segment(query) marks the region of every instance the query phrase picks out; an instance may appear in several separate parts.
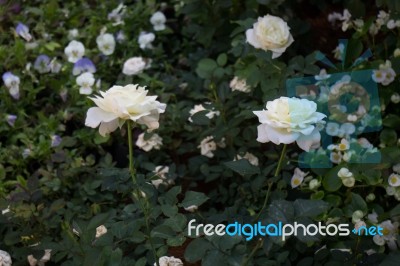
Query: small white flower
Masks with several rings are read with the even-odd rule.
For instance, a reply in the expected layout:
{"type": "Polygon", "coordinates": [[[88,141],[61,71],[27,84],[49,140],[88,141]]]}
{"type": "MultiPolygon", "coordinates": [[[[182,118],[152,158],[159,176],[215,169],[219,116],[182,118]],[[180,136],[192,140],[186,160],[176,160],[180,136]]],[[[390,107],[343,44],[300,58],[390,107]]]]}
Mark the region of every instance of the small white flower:
{"type": "Polygon", "coordinates": [[[255,166],[258,166],[259,165],[259,161],[257,157],[252,154],[248,152],[247,151],[243,157],[239,155],[236,155],[235,161],[236,160],[245,159],[249,161],[249,163],[255,166]]]}
{"type": "Polygon", "coordinates": [[[0,265],[3,266],[11,266],[12,264],[12,260],[10,254],[8,252],[1,250],[0,251],[0,265]]]}
{"type": "Polygon", "coordinates": [[[346,139],[341,139],[341,141],[339,145],[337,145],[337,149],[340,151],[344,151],[348,150],[350,146],[348,140],[346,139]]]}
{"type": "Polygon", "coordinates": [[[343,167],[343,168],[340,169],[338,173],[338,177],[340,177],[342,179],[346,178],[353,177],[353,173],[349,171],[349,169],[343,167]]]}
{"type": "Polygon", "coordinates": [[[378,222],[378,215],[374,210],[373,212],[367,215],[368,220],[372,223],[375,224],[379,223],[378,222]]]}
{"type": "Polygon", "coordinates": [[[240,78],[236,76],[231,80],[230,85],[230,89],[231,87],[232,91],[238,91],[242,92],[247,93],[251,92],[251,87],[248,85],[247,84],[245,79],[238,79],[240,78]]]}
{"type": "Polygon", "coordinates": [[[366,197],[366,201],[369,202],[371,202],[375,200],[375,198],[376,198],[374,193],[369,193],[366,197]]]}
{"type": "Polygon", "coordinates": [[[25,149],[24,149],[22,153],[22,157],[25,159],[30,156],[32,152],[31,149],[27,148],[25,149]]]}
{"type": "Polygon", "coordinates": [[[16,29],[15,29],[17,34],[27,41],[31,41],[32,37],[30,33],[29,32],[29,28],[25,25],[24,24],[19,22],[17,25],[16,29]]]}
{"type": "Polygon", "coordinates": [[[50,249],[45,249],[45,253],[40,260],[37,260],[33,255],[29,255],[27,258],[28,262],[30,266],[36,266],[36,265],[40,266],[44,266],[46,262],[50,261],[51,255],[52,250],[50,249]]]}
{"type": "Polygon", "coordinates": [[[400,175],[398,174],[393,173],[389,176],[388,181],[389,185],[393,187],[397,187],[400,186],[400,175]]]}
{"type": "Polygon", "coordinates": [[[396,188],[391,186],[387,186],[385,189],[388,196],[392,196],[395,195],[396,191],[396,188]]]}
{"type": "Polygon", "coordinates": [[[398,174],[400,174],[400,163],[395,164],[397,165],[393,165],[392,169],[394,169],[392,170],[398,174]]]}
{"type": "Polygon", "coordinates": [[[400,48],[396,48],[394,51],[393,56],[396,57],[400,57],[400,48]]]}
{"type": "Polygon", "coordinates": [[[344,47],[345,48],[343,43],[341,43],[332,51],[334,55],[334,58],[338,60],[342,60],[344,51],[344,47]]]}
{"type": "Polygon", "coordinates": [[[387,23],[386,25],[388,29],[394,29],[396,26],[396,22],[392,19],[390,19],[387,23]]]}
{"type": "Polygon", "coordinates": [[[380,246],[384,246],[385,245],[385,241],[382,236],[381,236],[377,234],[378,235],[374,235],[373,237],[373,241],[376,245],[380,246]]]}
{"type": "Polygon", "coordinates": [[[5,85],[9,90],[10,95],[15,99],[18,100],[20,96],[19,91],[20,79],[18,76],[14,75],[10,72],[7,72],[2,75],[2,78],[5,85]]]}
{"type": "Polygon", "coordinates": [[[102,236],[107,233],[107,228],[103,225],[101,225],[96,228],[96,233],[95,238],[98,238],[102,236]]]}
{"type": "Polygon", "coordinates": [[[108,15],[108,20],[113,21],[114,21],[113,26],[120,25],[120,24],[124,24],[123,18],[123,14],[124,16],[126,10],[126,6],[122,3],[121,3],[116,7],[118,8],[113,9],[108,15]]]}
{"type": "MultiPolygon", "coordinates": [[[[191,122],[193,122],[193,121],[191,117],[196,113],[202,111],[208,110],[209,109],[205,109],[205,107],[201,104],[197,105],[195,105],[194,108],[189,111],[190,117],[187,119],[191,122]]],[[[219,116],[220,114],[220,112],[219,111],[209,110],[209,111],[205,116],[210,119],[214,118],[214,116],[219,116]]]]}
{"type": "Polygon", "coordinates": [[[213,150],[214,152],[217,148],[217,145],[213,139],[213,137],[212,136],[208,136],[204,139],[203,139],[198,147],[199,148],[201,149],[201,154],[209,158],[213,158],[214,156],[213,150]]]}
{"type": "Polygon", "coordinates": [[[91,94],[92,92],[92,86],[94,85],[95,81],[95,79],[92,73],[88,72],[84,72],[76,78],[76,82],[79,87],[80,85],[80,94],[87,95],[91,94]]]}
{"type": "Polygon", "coordinates": [[[320,181],[316,179],[312,179],[309,184],[309,188],[312,190],[318,189],[320,187],[321,183],[320,181]]]}
{"type": "Polygon", "coordinates": [[[145,133],[141,133],[138,137],[137,142],[136,140],[136,145],[140,148],[147,152],[153,149],[159,150],[161,147],[163,143],[162,142],[162,138],[157,134],[152,134],[150,138],[146,140],[145,141],[144,135],[145,137],[145,133]]]}
{"type": "Polygon", "coordinates": [[[65,53],[67,57],[69,62],[74,63],[80,59],[81,58],[82,58],[85,53],[85,49],[84,45],[80,42],[78,41],[72,40],[64,50],[64,54],[65,53]]]}
{"type": "Polygon", "coordinates": [[[394,81],[396,74],[391,65],[391,62],[388,60],[386,60],[384,64],[380,64],[379,69],[380,70],[373,70],[372,78],[376,83],[380,83],[385,86],[389,85],[390,83],[394,81]]]}
{"type": "Polygon", "coordinates": [[[364,216],[364,214],[361,210],[357,210],[353,212],[352,217],[352,222],[355,223],[359,222],[364,216]]]}
{"type": "Polygon", "coordinates": [[[172,184],[175,182],[172,180],[167,180],[166,175],[169,171],[169,167],[160,165],[161,166],[157,166],[153,172],[157,176],[160,178],[151,180],[151,182],[157,189],[161,184],[165,184],[167,185],[172,184]]]}
{"type": "Polygon", "coordinates": [[[49,63],[51,73],[59,73],[62,67],[62,64],[58,62],[56,58],[53,58],[50,63],[50,65],[49,63]]]}
{"type": "Polygon", "coordinates": [[[116,43],[113,35],[108,33],[102,33],[104,34],[100,34],[96,39],[96,42],[98,46],[98,49],[105,55],[110,55],[114,53],[116,43]]]}
{"type": "Polygon", "coordinates": [[[331,152],[330,155],[330,161],[333,163],[337,164],[341,163],[342,159],[342,154],[338,152],[331,152]]]}
{"type": "Polygon", "coordinates": [[[340,127],[339,131],[337,136],[342,137],[348,137],[354,133],[355,133],[356,128],[354,124],[350,123],[343,123],[340,127]]]}
{"type": "Polygon", "coordinates": [[[150,32],[151,33],[145,32],[141,32],[138,38],[138,43],[141,49],[149,49],[153,48],[152,43],[155,39],[155,34],[150,32]]]}
{"type": "Polygon", "coordinates": [[[339,130],[340,128],[338,123],[332,122],[328,122],[325,129],[327,134],[331,136],[337,136],[339,134],[339,130]]]}
{"type": "Polygon", "coordinates": [[[304,178],[308,173],[302,171],[298,168],[295,168],[294,173],[291,179],[291,187],[294,188],[295,188],[301,185],[304,179],[304,178]]]}
{"type": "Polygon", "coordinates": [[[150,23],[152,24],[155,31],[161,31],[165,29],[166,28],[165,24],[166,22],[166,18],[164,14],[162,12],[158,11],[152,15],[150,19],[150,23]]]}
{"type": "Polygon", "coordinates": [[[347,178],[343,178],[342,181],[343,185],[347,187],[353,187],[355,183],[355,178],[353,177],[349,177],[347,178]]]}
{"type": "Polygon", "coordinates": [[[193,212],[192,213],[196,211],[197,211],[198,207],[197,205],[192,205],[190,206],[189,206],[185,208],[184,209],[189,212],[193,212]]]}
{"type": "Polygon", "coordinates": [[[79,33],[78,29],[74,28],[75,29],[70,29],[68,32],[68,38],[69,40],[73,40],[77,38],[78,38],[79,34],[79,33]]]}
{"type": "Polygon", "coordinates": [[[396,104],[400,102],[400,95],[397,93],[393,93],[395,94],[392,94],[391,98],[390,98],[392,102],[396,104]]]}
{"type": "Polygon", "coordinates": [[[148,68],[148,65],[144,58],[140,57],[132,57],[125,62],[123,66],[123,74],[130,76],[131,75],[136,75],[142,73],[144,69],[148,68]]]}
{"type": "Polygon", "coordinates": [[[319,74],[314,76],[315,80],[320,81],[324,80],[329,79],[331,75],[327,74],[326,69],[321,69],[319,74]]]}
{"type": "MultiPolygon", "coordinates": [[[[159,265],[162,266],[183,266],[183,262],[180,259],[173,257],[164,256],[159,258],[159,265]]],[[[154,263],[154,266],[158,265],[155,263],[154,263]]]]}

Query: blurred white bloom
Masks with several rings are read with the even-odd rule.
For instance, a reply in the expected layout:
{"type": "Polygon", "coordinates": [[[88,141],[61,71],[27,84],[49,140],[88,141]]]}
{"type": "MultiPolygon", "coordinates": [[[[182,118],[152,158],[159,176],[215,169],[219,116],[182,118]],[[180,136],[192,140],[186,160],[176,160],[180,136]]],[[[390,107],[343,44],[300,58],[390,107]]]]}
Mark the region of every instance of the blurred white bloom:
{"type": "Polygon", "coordinates": [[[352,217],[352,222],[355,223],[359,222],[364,216],[364,214],[361,210],[357,210],[353,212],[352,217]]]}
{"type": "Polygon", "coordinates": [[[261,49],[267,51],[272,51],[272,58],[276,58],[282,55],[288,47],[292,44],[294,40],[290,32],[290,28],[284,20],[279,17],[273,16],[269,14],[263,17],[259,17],[256,23],[253,24],[253,28],[246,30],[246,42],[250,43],[254,48],[261,49]]]}
{"type": "Polygon", "coordinates": [[[389,85],[390,83],[394,81],[396,74],[391,65],[391,62],[388,60],[386,60],[385,64],[380,64],[379,69],[380,70],[373,70],[373,73],[372,78],[376,83],[380,83],[385,86],[389,85]]]}
{"type": "Polygon", "coordinates": [[[150,32],[151,33],[145,32],[141,32],[138,38],[138,43],[141,49],[149,49],[153,48],[152,43],[155,39],[155,34],[150,32]]]}
{"type": "Polygon", "coordinates": [[[29,32],[29,28],[25,25],[24,24],[19,22],[17,25],[16,29],[16,33],[21,37],[27,41],[31,41],[32,37],[30,33],[29,32]]]}
{"type": "Polygon", "coordinates": [[[9,114],[11,115],[7,115],[6,118],[7,123],[12,127],[14,127],[15,122],[17,118],[17,116],[15,115],[9,114]]]}
{"type": "Polygon", "coordinates": [[[27,258],[28,262],[30,266],[36,266],[36,265],[40,266],[44,266],[46,262],[50,261],[51,255],[52,250],[50,249],[45,249],[45,253],[40,260],[37,260],[33,255],[29,255],[27,258]]]}
{"type": "Polygon", "coordinates": [[[62,67],[62,64],[57,61],[57,58],[53,58],[50,62],[49,66],[50,68],[51,73],[59,73],[62,67]]]}
{"type": "Polygon", "coordinates": [[[374,210],[372,213],[367,215],[368,220],[372,223],[375,224],[379,223],[378,222],[378,215],[374,210]]]}
{"type": "Polygon", "coordinates": [[[150,23],[152,24],[155,31],[161,31],[165,29],[166,28],[165,24],[166,22],[166,18],[164,14],[162,12],[158,11],[152,15],[150,19],[150,23]]]}
{"type": "Polygon", "coordinates": [[[15,99],[18,100],[20,96],[19,91],[20,79],[18,76],[14,75],[10,72],[5,72],[2,76],[3,81],[5,85],[9,90],[10,95],[15,99]]]}
{"type": "Polygon", "coordinates": [[[124,24],[123,18],[123,14],[124,16],[126,10],[126,6],[122,3],[120,3],[117,7],[108,14],[108,20],[113,21],[114,21],[113,25],[115,26],[117,25],[124,24]]]}
{"type": "Polygon", "coordinates": [[[51,71],[50,64],[50,58],[46,55],[39,55],[36,59],[34,63],[34,69],[38,71],[41,74],[47,73],[51,71]]]}
{"type": "Polygon", "coordinates": [[[193,212],[192,213],[198,210],[198,206],[196,205],[193,205],[189,206],[185,208],[184,209],[189,212],[193,212]]]}
{"type": "Polygon", "coordinates": [[[12,264],[12,260],[10,254],[8,252],[1,250],[0,251],[0,265],[3,266],[11,266],[12,264]]]}
{"type": "Polygon", "coordinates": [[[100,34],[96,39],[96,42],[99,50],[105,55],[110,55],[114,53],[116,43],[113,35],[108,33],[102,33],[104,34],[100,34]]]}
{"type": "MultiPolygon", "coordinates": [[[[183,266],[183,262],[179,259],[174,257],[162,256],[164,257],[159,258],[159,265],[162,266],[183,266]]],[[[153,265],[156,266],[156,263],[153,265]]]]}
{"type": "Polygon", "coordinates": [[[338,173],[338,177],[343,178],[353,177],[352,171],[351,173],[349,170],[349,169],[343,167],[343,168],[340,169],[338,173]]]}
{"type": "Polygon", "coordinates": [[[369,28],[369,33],[372,35],[376,35],[379,31],[379,29],[376,24],[372,23],[369,28]]]}
{"type": "Polygon", "coordinates": [[[343,43],[341,43],[333,50],[334,58],[338,60],[342,60],[344,51],[344,47],[345,48],[343,43]]]}
{"type": "Polygon", "coordinates": [[[208,112],[205,116],[210,119],[214,118],[214,116],[219,116],[221,112],[212,110],[205,109],[205,107],[201,104],[198,105],[196,105],[189,111],[190,117],[187,119],[191,122],[193,122],[192,117],[192,116],[198,112],[208,110],[208,112]]]}
{"type": "Polygon", "coordinates": [[[388,181],[389,185],[393,187],[397,187],[400,186],[400,175],[398,174],[393,173],[389,176],[388,181]]]}
{"type": "Polygon", "coordinates": [[[315,126],[315,124],[323,120],[327,116],[317,111],[317,103],[304,99],[281,97],[272,101],[268,101],[266,105],[266,110],[254,111],[253,112],[258,118],[261,124],[257,127],[258,133],[257,141],[263,143],[271,141],[277,145],[282,143],[289,144],[296,141],[299,147],[304,150],[307,151],[318,148],[320,145],[321,134],[315,126]]]}
{"type": "Polygon", "coordinates": [[[116,40],[120,43],[122,43],[126,40],[126,36],[122,30],[118,31],[118,32],[116,36],[116,40]]]}
{"type": "Polygon", "coordinates": [[[377,27],[379,28],[384,25],[389,21],[390,17],[389,13],[384,12],[386,11],[380,10],[377,17],[376,22],[377,27]]]}
{"type": "Polygon", "coordinates": [[[145,137],[145,133],[144,132],[139,135],[137,140],[136,143],[137,146],[147,152],[153,149],[159,150],[161,147],[163,143],[162,142],[162,138],[157,134],[152,134],[150,138],[146,140],[145,141],[144,135],[145,137]]]}
{"type": "Polygon", "coordinates": [[[319,74],[314,76],[315,80],[320,81],[324,80],[329,79],[331,75],[327,74],[326,69],[321,69],[319,74]]]}
{"type": "Polygon", "coordinates": [[[342,137],[348,137],[354,133],[356,129],[354,124],[350,123],[343,123],[340,127],[339,132],[337,136],[342,137]]]}
{"type": "Polygon", "coordinates": [[[393,57],[399,57],[400,55],[400,48],[396,48],[394,51],[393,55],[395,56],[393,57]]]}
{"type": "Polygon", "coordinates": [[[332,122],[328,122],[325,129],[327,134],[331,136],[337,136],[339,134],[339,130],[340,128],[338,123],[332,122]]]}
{"type": "Polygon", "coordinates": [[[167,175],[169,171],[169,167],[160,165],[161,166],[157,166],[153,172],[157,176],[160,178],[151,180],[151,183],[157,188],[162,184],[167,184],[165,185],[173,184],[174,182],[173,180],[169,179],[166,178],[166,173],[167,175]]]}
{"type": "Polygon", "coordinates": [[[242,92],[247,93],[251,92],[251,87],[248,85],[247,84],[245,79],[238,79],[240,78],[236,76],[231,80],[230,85],[230,89],[231,87],[232,91],[238,91],[242,92]]]}
{"type": "Polygon", "coordinates": [[[79,36],[79,32],[78,29],[74,28],[75,29],[70,29],[68,32],[68,38],[69,40],[73,40],[77,38],[79,36]]]}
{"type": "Polygon", "coordinates": [[[294,173],[291,179],[291,186],[292,188],[296,188],[296,187],[300,186],[304,179],[304,178],[308,173],[309,172],[304,172],[299,169],[300,168],[295,168],[294,173]]]}
{"type": "Polygon", "coordinates": [[[348,177],[350,178],[346,178],[342,179],[342,182],[344,186],[349,187],[353,187],[355,183],[355,178],[353,177],[348,177]]]}
{"type": "Polygon", "coordinates": [[[367,230],[366,223],[364,221],[360,220],[361,221],[356,222],[354,226],[354,228],[360,233],[358,234],[364,235],[367,230]],[[360,230],[362,231],[359,231],[360,230]]]}
{"type": "Polygon", "coordinates": [[[67,57],[69,62],[74,63],[80,59],[81,58],[82,58],[85,53],[85,49],[84,45],[80,42],[75,40],[72,40],[64,50],[64,54],[65,53],[67,57]]]}
{"type": "Polygon", "coordinates": [[[396,191],[395,187],[389,186],[388,186],[384,189],[386,190],[386,194],[390,196],[391,196],[395,195],[396,191]]]}
{"type": "Polygon", "coordinates": [[[400,163],[395,164],[397,165],[393,165],[392,170],[393,168],[393,171],[399,174],[400,174],[400,163]]]}
{"type": "Polygon", "coordinates": [[[79,93],[85,95],[90,95],[92,92],[92,86],[94,85],[95,81],[95,79],[92,73],[88,72],[84,72],[76,78],[76,82],[79,87],[80,85],[79,93]]]}
{"type": "Polygon", "coordinates": [[[339,164],[342,160],[342,154],[338,152],[331,152],[330,155],[330,160],[332,163],[339,164]]]}
{"type": "Polygon", "coordinates": [[[358,30],[362,29],[364,25],[364,21],[361,19],[355,19],[353,22],[353,23],[357,30],[358,30]]]}
{"type": "Polygon", "coordinates": [[[333,12],[333,13],[328,14],[328,21],[333,25],[337,22],[335,21],[341,20],[342,16],[343,15],[337,12],[333,12]]]}
{"type": "Polygon", "coordinates": [[[123,66],[123,74],[128,75],[136,75],[142,73],[144,69],[148,68],[148,65],[144,58],[140,57],[132,57],[125,62],[123,66]]]}
{"type": "Polygon", "coordinates": [[[203,139],[198,147],[199,148],[201,149],[201,154],[207,157],[212,158],[214,157],[213,150],[214,152],[217,148],[217,144],[214,141],[212,136],[208,136],[204,139],[203,139]]]}
{"type": "Polygon", "coordinates": [[[63,102],[66,102],[68,97],[68,90],[66,89],[62,89],[59,94],[63,102]]]}
{"type": "Polygon", "coordinates": [[[366,201],[369,202],[371,202],[375,200],[375,198],[376,198],[374,193],[369,193],[366,197],[366,201]]]}
{"type": "Polygon", "coordinates": [[[341,141],[339,145],[337,145],[337,149],[340,151],[344,151],[348,150],[350,146],[348,140],[346,139],[341,139],[341,141]]]}
{"type": "Polygon", "coordinates": [[[381,245],[387,244],[390,249],[392,250],[396,250],[397,248],[397,244],[396,244],[398,233],[398,228],[399,224],[396,222],[393,223],[389,220],[385,220],[387,221],[384,221],[378,225],[379,227],[383,228],[382,232],[383,234],[382,236],[377,234],[373,237],[373,241],[378,245],[383,246],[381,245]]]}
{"type": "Polygon", "coordinates": [[[396,104],[400,102],[400,95],[397,93],[393,93],[395,94],[392,94],[390,99],[391,99],[392,102],[396,104]]]}
{"type": "Polygon", "coordinates": [[[318,189],[320,187],[321,183],[320,181],[316,179],[312,179],[309,184],[309,188],[312,190],[318,189]]]}
{"type": "Polygon", "coordinates": [[[24,149],[22,153],[22,157],[25,159],[30,156],[32,151],[28,148],[24,149]]]}
{"type": "Polygon", "coordinates": [[[107,233],[107,228],[103,225],[101,225],[96,228],[96,233],[95,238],[98,238],[102,236],[107,233]]]}
{"type": "Polygon", "coordinates": [[[257,157],[252,154],[253,153],[246,152],[244,156],[243,157],[239,155],[236,155],[236,158],[233,160],[236,160],[245,159],[249,161],[249,163],[255,166],[258,166],[259,165],[259,161],[257,157]]]}

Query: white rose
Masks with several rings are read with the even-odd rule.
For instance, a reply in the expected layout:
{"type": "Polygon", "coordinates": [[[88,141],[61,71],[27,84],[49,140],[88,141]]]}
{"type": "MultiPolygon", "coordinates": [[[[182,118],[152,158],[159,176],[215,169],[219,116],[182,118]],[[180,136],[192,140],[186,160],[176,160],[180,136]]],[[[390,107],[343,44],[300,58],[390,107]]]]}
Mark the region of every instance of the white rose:
{"type": "Polygon", "coordinates": [[[67,57],[69,62],[74,63],[81,59],[85,53],[85,49],[84,45],[80,42],[78,41],[72,40],[64,50],[64,54],[65,53],[67,57]]]}
{"type": "Polygon", "coordinates": [[[244,79],[240,79],[236,76],[231,80],[230,85],[230,89],[231,87],[232,91],[240,91],[246,93],[252,92],[251,91],[251,87],[247,85],[246,80],[244,79]]]}
{"type": "Polygon", "coordinates": [[[107,233],[107,228],[103,225],[101,225],[96,228],[96,233],[95,237],[98,238],[107,233]]]}
{"type": "Polygon", "coordinates": [[[152,134],[152,136],[148,139],[146,141],[144,137],[145,133],[141,133],[138,137],[137,142],[136,140],[136,145],[140,148],[147,152],[153,149],[159,150],[161,148],[162,142],[162,138],[157,134],[152,134]]]}
{"type": "Polygon", "coordinates": [[[162,12],[158,11],[151,16],[150,21],[153,26],[154,30],[157,31],[161,31],[165,29],[166,28],[165,26],[166,18],[164,14],[162,12]]]}
{"type": "Polygon", "coordinates": [[[203,139],[198,147],[199,148],[201,149],[201,154],[209,158],[213,158],[214,157],[213,150],[214,152],[217,148],[217,144],[213,141],[213,137],[212,136],[208,136],[204,139],[203,139]]]}
{"type": "Polygon", "coordinates": [[[142,73],[143,70],[149,67],[149,65],[145,60],[144,58],[140,57],[132,57],[125,62],[123,66],[123,74],[128,75],[136,75],[142,73]]]}
{"type": "Polygon", "coordinates": [[[138,43],[141,49],[151,49],[152,47],[152,43],[155,39],[155,34],[153,33],[141,32],[138,38],[138,43]]]}
{"type": "Polygon", "coordinates": [[[88,110],[85,125],[94,128],[99,126],[99,133],[103,136],[113,131],[123,124],[125,120],[129,119],[139,124],[146,125],[151,130],[159,128],[159,114],[165,112],[166,104],[161,103],[156,100],[157,96],[147,96],[148,91],[143,87],[131,84],[124,87],[120,86],[114,86],[105,92],[100,91],[101,97],[89,98],[94,101],[97,107],[93,107],[88,110]]]}
{"type": "Polygon", "coordinates": [[[196,211],[197,211],[198,207],[197,205],[192,205],[190,206],[189,206],[185,208],[184,209],[189,212],[193,212],[192,213],[196,211]]]}
{"type": "Polygon", "coordinates": [[[84,72],[86,73],[83,73],[76,78],[76,82],[79,87],[80,85],[80,94],[88,95],[92,93],[92,86],[94,85],[95,81],[95,79],[92,73],[88,72],[84,72]]]}
{"type": "Polygon", "coordinates": [[[253,113],[258,116],[260,124],[258,127],[258,136],[257,141],[264,143],[270,141],[278,145],[282,143],[288,144],[296,141],[300,148],[306,151],[317,148],[320,146],[321,135],[315,125],[318,122],[323,121],[321,120],[327,116],[316,111],[317,107],[316,103],[305,99],[290,98],[286,97],[282,97],[273,101],[268,101],[266,105],[267,110],[255,111],[253,113]]]}
{"type": "Polygon", "coordinates": [[[96,38],[97,46],[98,44],[98,49],[105,55],[110,55],[114,52],[116,43],[113,35],[108,33],[105,33],[100,35],[96,38]]]}
{"type": "Polygon", "coordinates": [[[291,45],[294,40],[290,33],[290,29],[285,21],[278,17],[269,15],[263,17],[259,17],[257,22],[253,24],[253,28],[246,31],[246,36],[247,42],[256,48],[262,49],[266,51],[269,50],[273,52],[272,58],[276,58],[280,56],[284,53],[287,47],[291,45]]]}
{"type": "Polygon", "coordinates": [[[8,252],[1,250],[0,251],[0,265],[3,266],[11,266],[12,264],[12,260],[10,254],[8,252]]]}
{"type": "MultiPolygon", "coordinates": [[[[162,266],[183,266],[183,262],[179,259],[174,257],[162,256],[164,257],[159,258],[159,265],[162,266]]],[[[156,264],[157,263],[153,264],[156,265],[156,264]]]]}

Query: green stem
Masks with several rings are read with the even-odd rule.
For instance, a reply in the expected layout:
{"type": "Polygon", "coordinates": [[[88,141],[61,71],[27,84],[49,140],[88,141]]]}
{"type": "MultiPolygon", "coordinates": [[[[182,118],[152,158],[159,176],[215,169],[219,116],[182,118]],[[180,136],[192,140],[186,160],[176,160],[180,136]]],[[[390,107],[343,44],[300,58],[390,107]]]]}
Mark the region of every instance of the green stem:
{"type": "Polygon", "coordinates": [[[147,199],[146,198],[142,196],[141,190],[139,188],[136,178],[136,170],[134,166],[133,146],[132,137],[132,123],[129,119],[127,122],[128,139],[129,157],[129,170],[133,184],[137,194],[138,202],[143,213],[145,217],[145,222],[149,241],[153,255],[155,259],[156,266],[160,266],[159,263],[159,259],[157,255],[156,251],[152,242],[151,236],[150,223],[149,221],[150,217],[148,210],[145,205],[142,201],[143,200],[147,201],[147,199]]]}
{"type": "MultiPolygon", "coordinates": [[[[253,221],[257,221],[264,210],[266,208],[267,204],[274,181],[270,180],[268,182],[268,188],[264,201],[263,205],[261,209],[253,221]]],[[[274,174],[274,178],[278,176],[282,167],[283,158],[285,157],[286,153],[287,144],[284,144],[277,167],[274,174]]],[[[242,264],[242,266],[246,266],[259,248],[262,246],[264,240],[258,242],[250,254],[247,258],[242,264]]]]}

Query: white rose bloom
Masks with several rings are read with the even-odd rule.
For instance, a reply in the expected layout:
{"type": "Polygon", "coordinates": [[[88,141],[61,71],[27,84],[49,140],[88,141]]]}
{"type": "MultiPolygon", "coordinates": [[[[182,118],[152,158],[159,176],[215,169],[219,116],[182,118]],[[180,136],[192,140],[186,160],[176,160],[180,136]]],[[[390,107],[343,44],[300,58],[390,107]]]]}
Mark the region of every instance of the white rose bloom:
{"type": "Polygon", "coordinates": [[[304,179],[304,178],[308,173],[309,172],[304,172],[299,169],[300,168],[295,168],[294,173],[291,179],[291,187],[294,188],[295,188],[301,185],[304,179]]]}
{"type": "MultiPolygon", "coordinates": [[[[159,258],[159,265],[162,266],[183,266],[183,262],[179,259],[174,257],[162,256],[164,257],[159,258]]],[[[156,263],[154,263],[154,266],[156,266],[156,263]]]]}
{"type": "Polygon", "coordinates": [[[10,254],[8,252],[1,250],[0,251],[0,265],[3,266],[11,266],[12,264],[12,260],[10,254]]]}
{"type": "Polygon", "coordinates": [[[252,153],[246,152],[244,156],[243,157],[239,155],[236,155],[235,161],[236,160],[245,159],[249,161],[249,163],[255,166],[258,166],[259,164],[259,159],[254,155],[252,153]]]}
{"type": "Polygon", "coordinates": [[[273,101],[268,101],[266,105],[267,110],[255,111],[253,113],[258,116],[260,124],[258,127],[258,136],[257,141],[264,143],[270,141],[278,145],[282,143],[289,144],[296,141],[300,148],[306,151],[320,147],[320,142],[321,136],[315,124],[323,121],[321,120],[327,116],[316,111],[317,107],[316,103],[305,99],[290,98],[286,97],[282,97],[273,101]]]}
{"type": "Polygon", "coordinates": [[[214,157],[213,150],[214,152],[217,148],[217,145],[213,139],[213,137],[212,136],[208,136],[204,139],[203,139],[198,147],[199,148],[201,149],[201,154],[209,158],[213,158],[214,157]]]}
{"type": "Polygon", "coordinates": [[[141,32],[138,38],[138,43],[141,49],[150,49],[153,47],[152,44],[152,43],[155,39],[155,34],[153,33],[141,32]]]}
{"type": "Polygon", "coordinates": [[[251,92],[251,87],[248,85],[247,84],[245,79],[240,79],[236,76],[231,80],[230,85],[230,89],[231,87],[232,91],[238,91],[242,92],[247,93],[251,92]]]}
{"type": "Polygon", "coordinates": [[[190,206],[189,206],[185,208],[184,209],[189,212],[193,212],[192,213],[196,211],[197,211],[198,207],[197,205],[192,205],[190,206]]]}
{"type": "Polygon", "coordinates": [[[110,55],[114,53],[116,43],[113,35],[108,33],[105,33],[100,35],[96,38],[96,42],[98,46],[98,49],[105,55],[110,55]]]}
{"type": "Polygon", "coordinates": [[[148,64],[143,57],[132,57],[125,62],[123,66],[123,74],[128,75],[136,75],[142,73],[144,69],[148,68],[148,64]]]}
{"type": "Polygon", "coordinates": [[[161,31],[165,29],[166,18],[164,14],[162,12],[158,11],[151,16],[150,21],[153,26],[154,30],[157,31],[161,31]]]}
{"type": "Polygon", "coordinates": [[[107,228],[103,225],[101,225],[96,228],[96,233],[95,237],[98,238],[102,236],[107,233],[107,228]]]}
{"type": "Polygon", "coordinates": [[[79,87],[80,85],[80,94],[87,95],[91,94],[92,92],[92,86],[94,85],[95,81],[95,79],[92,73],[88,72],[84,72],[76,78],[76,82],[79,87]]]}
{"type": "Polygon", "coordinates": [[[65,53],[67,57],[69,62],[74,63],[81,59],[85,53],[85,49],[84,45],[80,42],[75,40],[72,40],[64,50],[64,54],[65,53]]]}
{"type": "Polygon", "coordinates": [[[153,149],[159,150],[161,148],[162,142],[162,138],[157,134],[152,134],[150,138],[146,140],[145,141],[144,135],[145,137],[145,133],[141,133],[138,137],[137,142],[136,140],[136,145],[140,148],[147,152],[153,149]]]}
{"type": "Polygon", "coordinates": [[[161,166],[157,166],[153,172],[157,176],[160,178],[151,180],[151,182],[157,189],[161,184],[165,184],[167,185],[172,184],[175,182],[171,179],[167,180],[166,175],[169,171],[169,167],[160,165],[161,166]]]}
{"type": "Polygon", "coordinates": [[[89,98],[94,101],[97,107],[93,107],[88,110],[85,125],[94,128],[99,126],[99,133],[103,136],[115,130],[124,123],[124,121],[129,119],[139,124],[146,125],[151,130],[159,128],[159,114],[165,112],[166,105],[156,100],[157,96],[147,96],[148,91],[143,87],[136,85],[130,84],[123,87],[121,86],[114,86],[105,92],[100,91],[101,97],[89,98]]]}
{"type": "Polygon", "coordinates": [[[288,46],[294,41],[292,36],[289,31],[290,29],[285,21],[278,17],[269,15],[263,17],[259,17],[257,22],[253,24],[253,28],[246,31],[246,36],[247,42],[256,48],[262,49],[266,51],[269,50],[273,52],[272,58],[276,58],[280,56],[284,53],[288,46]]]}
{"type": "Polygon", "coordinates": [[[389,185],[393,187],[397,187],[400,186],[400,175],[398,174],[393,173],[389,176],[388,181],[389,185]]]}
{"type": "Polygon", "coordinates": [[[75,39],[79,36],[79,32],[78,29],[75,28],[68,31],[68,39],[71,40],[75,39]]]}

